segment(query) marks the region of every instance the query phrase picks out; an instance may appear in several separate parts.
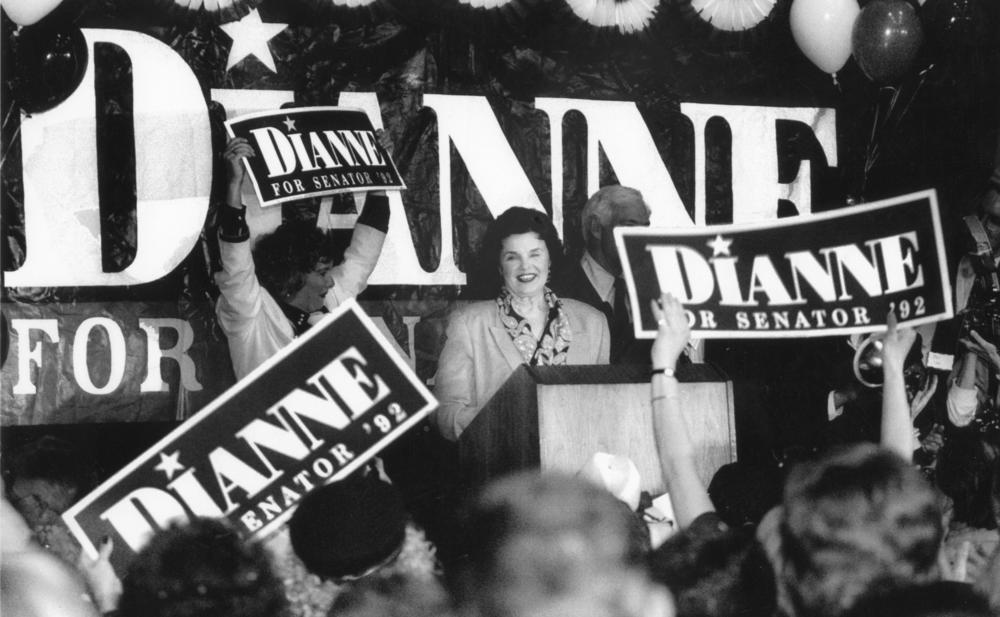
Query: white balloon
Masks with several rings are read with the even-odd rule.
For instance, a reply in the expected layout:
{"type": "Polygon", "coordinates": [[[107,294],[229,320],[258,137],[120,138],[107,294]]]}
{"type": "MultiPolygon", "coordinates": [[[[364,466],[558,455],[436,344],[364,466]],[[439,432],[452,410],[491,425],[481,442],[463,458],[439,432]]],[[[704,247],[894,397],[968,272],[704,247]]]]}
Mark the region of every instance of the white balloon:
{"type": "Polygon", "coordinates": [[[794,0],[790,13],[790,25],[794,40],[807,58],[827,73],[834,74],[842,68],[850,57],[852,52],[851,38],[853,25],[860,11],[857,0],[794,0]]]}
{"type": "Polygon", "coordinates": [[[26,26],[34,24],[46,16],[60,4],[62,0],[1,0],[0,5],[13,22],[21,26],[26,26]]]}

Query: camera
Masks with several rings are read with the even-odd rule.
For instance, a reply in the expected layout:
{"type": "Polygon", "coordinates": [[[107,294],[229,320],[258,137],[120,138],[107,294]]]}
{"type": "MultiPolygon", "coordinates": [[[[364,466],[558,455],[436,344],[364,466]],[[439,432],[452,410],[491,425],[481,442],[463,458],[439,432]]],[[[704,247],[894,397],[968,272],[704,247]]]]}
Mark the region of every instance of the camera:
{"type": "Polygon", "coordinates": [[[977,216],[966,216],[963,220],[973,241],[973,247],[968,254],[974,276],[973,290],[969,297],[968,305],[958,313],[962,317],[961,336],[968,338],[971,331],[975,331],[988,342],[1000,346],[1000,279],[994,255],[994,248],[982,221],[977,216]]]}
{"type": "Polygon", "coordinates": [[[970,332],[974,330],[986,341],[1000,348],[1000,301],[994,299],[990,302],[976,306],[969,306],[959,313],[962,318],[961,333],[962,338],[970,338],[970,332]]]}

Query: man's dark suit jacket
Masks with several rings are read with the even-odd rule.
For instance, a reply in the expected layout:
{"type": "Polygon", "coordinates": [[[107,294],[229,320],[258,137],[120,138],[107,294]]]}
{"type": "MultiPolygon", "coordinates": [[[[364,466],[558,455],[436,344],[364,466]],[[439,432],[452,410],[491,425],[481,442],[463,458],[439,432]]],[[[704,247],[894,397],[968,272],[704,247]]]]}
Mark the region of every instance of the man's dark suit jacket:
{"type": "Polygon", "coordinates": [[[604,314],[609,326],[611,337],[610,364],[636,364],[649,365],[652,340],[636,340],[630,323],[617,326],[612,305],[600,298],[583,269],[579,258],[568,264],[557,281],[553,281],[553,289],[559,297],[574,299],[585,303],[595,308],[604,314]]]}

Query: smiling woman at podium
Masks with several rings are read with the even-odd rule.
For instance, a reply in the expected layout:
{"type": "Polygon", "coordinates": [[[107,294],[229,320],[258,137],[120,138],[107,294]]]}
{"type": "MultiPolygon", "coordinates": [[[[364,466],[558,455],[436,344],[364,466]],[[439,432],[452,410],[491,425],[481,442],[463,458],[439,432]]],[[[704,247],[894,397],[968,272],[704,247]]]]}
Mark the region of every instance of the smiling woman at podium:
{"type": "Polygon", "coordinates": [[[552,223],[542,211],[513,206],[492,222],[484,237],[480,254],[487,286],[495,299],[470,303],[456,310],[449,318],[447,338],[439,358],[435,389],[440,405],[436,413],[436,422],[442,436],[455,441],[485,404],[519,365],[604,364],[609,360],[610,334],[604,314],[576,300],[558,298],[548,287],[549,277],[562,255],[562,247],[552,223]]]}

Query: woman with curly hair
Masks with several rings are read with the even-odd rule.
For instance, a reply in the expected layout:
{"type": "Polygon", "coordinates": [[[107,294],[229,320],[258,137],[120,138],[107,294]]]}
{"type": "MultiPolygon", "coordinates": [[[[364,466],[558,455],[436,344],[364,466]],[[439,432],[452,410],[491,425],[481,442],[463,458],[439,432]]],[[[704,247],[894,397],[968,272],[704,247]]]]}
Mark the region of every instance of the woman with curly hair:
{"type": "Polygon", "coordinates": [[[332,257],[327,238],[315,226],[292,222],[284,223],[272,233],[259,238],[251,254],[245,208],[241,202],[241,186],[246,173],[241,158],[255,155],[247,139],[233,138],[223,152],[228,174],[226,205],[220,209],[220,248],[223,270],[215,275],[221,294],[216,307],[219,322],[227,337],[236,378],[241,379],[321,318],[323,314],[363,291],[380,255],[388,227],[389,215],[388,199],[383,191],[369,192],[353,233],[350,245],[339,262],[332,257]]]}

